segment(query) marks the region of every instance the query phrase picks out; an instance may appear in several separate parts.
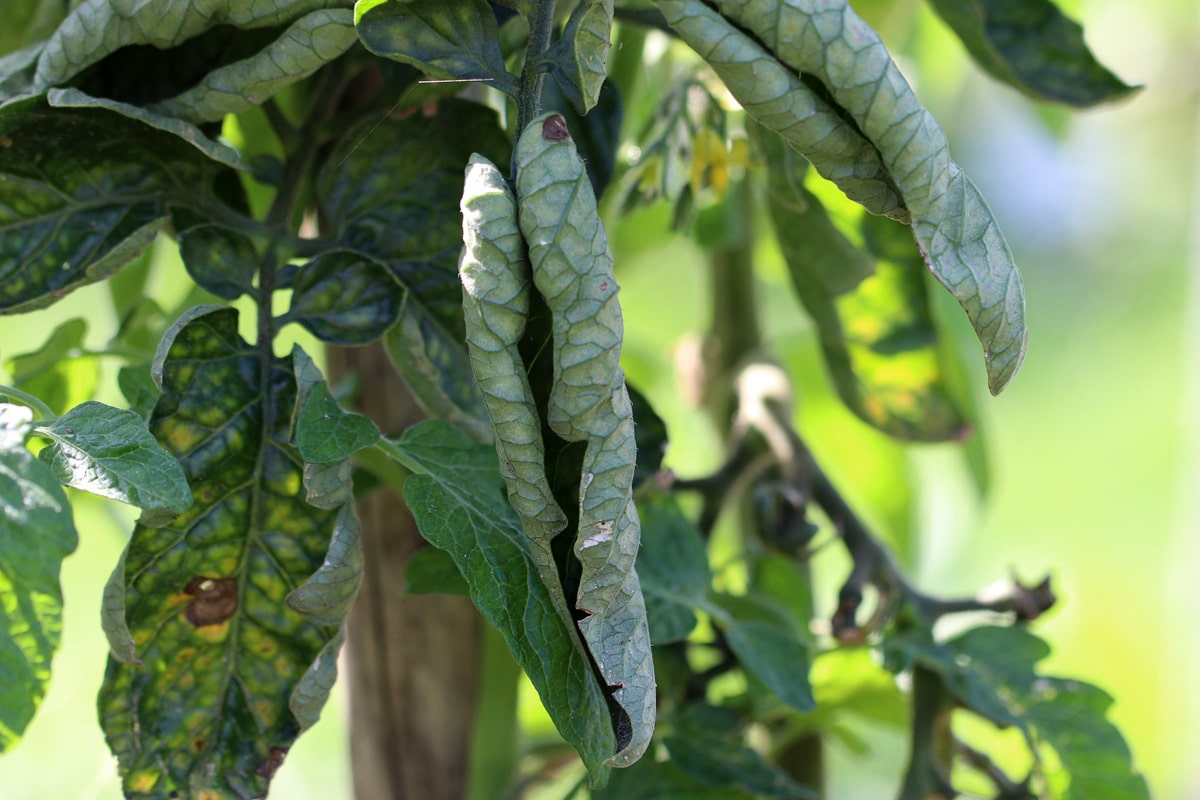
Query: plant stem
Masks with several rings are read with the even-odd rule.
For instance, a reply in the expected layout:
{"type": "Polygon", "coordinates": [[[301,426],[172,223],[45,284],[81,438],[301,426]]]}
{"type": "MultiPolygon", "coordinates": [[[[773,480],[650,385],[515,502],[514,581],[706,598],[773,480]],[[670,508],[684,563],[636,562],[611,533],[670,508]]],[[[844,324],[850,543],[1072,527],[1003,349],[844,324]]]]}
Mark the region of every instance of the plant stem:
{"type": "Polygon", "coordinates": [[[5,397],[18,403],[25,405],[35,412],[35,418],[40,421],[53,421],[58,417],[49,406],[37,397],[13,387],[0,385],[0,397],[5,397]]]}
{"type": "Polygon", "coordinates": [[[550,47],[555,24],[555,12],[556,0],[535,0],[530,19],[530,33],[520,80],[520,87],[517,100],[518,110],[517,135],[519,136],[532,119],[542,112],[541,98],[545,75],[540,59],[550,47]]]}

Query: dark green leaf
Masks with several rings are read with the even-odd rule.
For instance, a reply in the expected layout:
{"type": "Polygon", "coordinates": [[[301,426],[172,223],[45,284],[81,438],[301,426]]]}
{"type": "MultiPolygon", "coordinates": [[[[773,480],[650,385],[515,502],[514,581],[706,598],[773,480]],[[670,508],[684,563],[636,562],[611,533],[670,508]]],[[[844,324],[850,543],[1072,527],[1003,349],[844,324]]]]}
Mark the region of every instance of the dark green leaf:
{"type": "Polygon", "coordinates": [[[92,397],[99,378],[99,360],[85,350],[83,344],[87,329],[87,322],[79,317],[63,323],[51,333],[44,344],[36,351],[11,357],[6,364],[15,386],[39,398],[54,411],[59,413],[92,397]]]}
{"type": "Polygon", "coordinates": [[[648,399],[627,382],[626,387],[633,409],[637,450],[637,463],[633,484],[635,491],[644,481],[653,479],[660,469],[668,446],[668,435],[665,423],[655,412],[648,399]]]}
{"type": "Polygon", "coordinates": [[[620,91],[614,83],[606,82],[599,92],[597,103],[586,116],[581,116],[554,83],[547,83],[543,93],[543,108],[558,111],[567,121],[572,138],[584,162],[593,191],[597,198],[601,198],[613,179],[616,167],[618,152],[621,146],[621,127],[624,116],[624,109],[620,91]]]}
{"type": "Polygon", "coordinates": [[[150,111],[135,105],[100,97],[93,97],[75,88],[51,89],[47,94],[47,101],[51,107],[70,108],[97,108],[112,111],[143,123],[149,126],[175,135],[192,145],[213,160],[238,170],[249,170],[238,151],[226,144],[213,140],[198,127],[190,122],[150,111]]]}
{"type": "Polygon", "coordinates": [[[512,653],[532,681],[562,736],[578,751],[591,772],[593,785],[602,785],[608,772],[604,762],[616,753],[616,740],[606,700],[575,632],[567,630],[556,608],[556,603],[538,577],[521,524],[505,496],[494,447],[471,442],[462,432],[444,422],[432,421],[410,428],[395,443],[398,460],[417,473],[406,480],[405,497],[426,540],[449,552],[470,586],[472,600],[487,620],[502,632],[512,653]]]}
{"type": "Polygon", "coordinates": [[[324,252],[303,266],[295,279],[288,319],[297,322],[322,341],[342,345],[364,345],[379,338],[395,323],[403,302],[403,291],[387,267],[368,255],[346,250],[324,252]]]}
{"type": "Polygon", "coordinates": [[[254,298],[257,294],[252,280],[260,261],[254,242],[239,232],[217,225],[198,225],[181,232],[179,239],[180,255],[188,273],[197,284],[218,297],[233,301],[245,293],[254,298]]]}
{"type": "Polygon", "coordinates": [[[1051,0],[931,0],[931,5],[960,38],[978,64],[994,77],[1038,99],[1054,101],[1077,107],[1085,107],[1125,97],[1137,89],[1125,84],[1097,61],[1085,43],[1082,27],[1065,16],[1051,0]]]}
{"type": "Polygon", "coordinates": [[[0,754],[10,749],[20,737],[43,699],[50,676],[51,660],[57,648],[61,632],[62,598],[59,582],[61,560],[76,548],[77,536],[67,498],[49,470],[27,451],[23,441],[32,427],[32,412],[21,406],[0,404],[0,597],[5,598],[0,610],[0,745],[0,754]]]}
{"type": "Polygon", "coordinates": [[[162,509],[178,514],[190,507],[192,498],[184,472],[177,461],[161,448],[138,413],[90,401],[75,407],[49,425],[37,428],[37,433],[51,439],[52,443],[39,452],[39,458],[52,469],[60,482],[68,486],[149,510],[162,509]]]}
{"type": "Polygon", "coordinates": [[[674,720],[677,733],[662,740],[670,754],[672,764],[704,787],[742,790],[758,798],[818,798],[817,792],[798,784],[782,770],[771,764],[756,750],[746,745],[738,715],[730,710],[706,705],[694,705],[686,708],[674,720]]]}
{"type": "Polygon", "coordinates": [[[613,22],[613,0],[581,0],[572,11],[560,39],[554,44],[546,55],[550,62],[551,73],[579,115],[586,115],[597,103],[607,74],[606,63],[611,47],[611,34],[613,22]]]}
{"type": "Polygon", "coordinates": [[[752,800],[752,796],[736,788],[711,788],[703,785],[669,761],[658,762],[651,758],[643,758],[629,768],[616,771],[606,789],[591,792],[592,800],[752,800]]]}
{"type": "Polygon", "coordinates": [[[144,419],[149,417],[161,393],[151,377],[149,363],[122,367],[118,372],[118,387],[127,401],[131,410],[144,419]]]}
{"type": "Polygon", "coordinates": [[[417,551],[409,560],[405,568],[406,592],[412,594],[427,594],[442,593],[469,596],[470,586],[463,577],[451,555],[446,551],[433,547],[426,547],[417,551]]]}
{"type": "Polygon", "coordinates": [[[645,600],[652,642],[655,646],[683,640],[690,634],[696,623],[695,609],[703,605],[712,581],[704,544],[697,529],[685,515],[672,495],[660,494],[649,497],[639,505],[642,535],[636,566],[645,600]]]}
{"type": "Polygon", "coordinates": [[[511,94],[517,91],[517,80],[505,69],[503,55],[500,49],[496,19],[489,4],[483,0],[359,0],[355,12],[358,34],[367,49],[375,54],[410,64],[435,77],[449,79],[488,81],[497,88],[511,94]]]}
{"type": "Polygon", "coordinates": [[[796,166],[783,139],[756,126],[750,127],[766,161],[769,190],[768,209],[797,295],[817,326],[824,357],[843,402],[862,420],[899,439],[937,441],[960,438],[966,433],[966,421],[953,402],[943,374],[938,338],[926,291],[926,267],[909,228],[860,211],[856,221],[863,239],[860,247],[851,242],[830,217],[818,198],[802,186],[804,169],[796,166]]]}
{"type": "Polygon", "coordinates": [[[183,465],[196,503],[165,528],[137,527],[105,594],[104,623],[113,651],[99,699],[101,723],[111,749],[118,756],[126,796],[239,798],[263,796],[274,768],[302,729],[314,721],[334,675],[341,620],[357,583],[357,523],[349,506],[348,465],[330,465],[311,475],[301,470],[302,458],[289,441],[296,391],[292,359],[276,357],[264,365],[260,352],[239,338],[236,310],[211,306],[193,309],[169,330],[153,368],[163,393],[149,424],[154,435],[183,465]]]}
{"type": "Polygon", "coordinates": [[[507,163],[509,144],[491,109],[461,100],[442,100],[432,115],[413,114],[401,119],[369,119],[346,136],[344,142],[331,155],[318,180],[317,196],[334,235],[344,247],[368,254],[388,265],[407,291],[400,322],[387,334],[388,351],[422,407],[432,416],[445,418],[467,429],[481,441],[491,438],[485,407],[471,375],[465,344],[458,259],[462,244],[462,224],[459,206],[463,185],[463,170],[472,152],[480,152],[496,163],[507,163]]]}
{"type": "Polygon", "coordinates": [[[297,345],[293,351],[293,362],[295,366],[298,391],[297,409],[292,440],[308,464],[328,463],[347,459],[359,450],[376,442],[382,436],[376,424],[363,415],[343,410],[331,393],[326,383],[310,357],[297,345]]]}
{"type": "Polygon", "coordinates": [[[107,277],[137,256],[169,222],[168,205],[198,203],[211,196],[217,175],[227,169],[175,135],[155,130],[124,116],[100,109],[50,109],[31,101],[0,113],[0,309],[8,313],[47,306],[74,288],[107,277]]]}
{"type": "MultiPolygon", "coordinates": [[[[800,711],[811,711],[815,706],[808,677],[810,659],[808,646],[792,625],[783,624],[767,618],[749,618],[742,612],[716,618],[724,631],[727,642],[744,669],[760,681],[785,703],[800,711]]],[[[740,611],[749,607],[745,598],[739,598],[740,611]]],[[[734,598],[720,598],[727,607],[734,598]]],[[[760,616],[760,609],[750,609],[755,617],[760,616]]]]}

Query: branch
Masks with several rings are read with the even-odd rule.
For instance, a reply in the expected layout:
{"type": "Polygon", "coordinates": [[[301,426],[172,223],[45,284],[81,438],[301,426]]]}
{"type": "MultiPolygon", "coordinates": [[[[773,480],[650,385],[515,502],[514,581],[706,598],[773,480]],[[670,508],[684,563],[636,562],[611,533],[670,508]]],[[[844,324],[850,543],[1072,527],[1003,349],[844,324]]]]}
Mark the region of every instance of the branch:
{"type": "Polygon", "coordinates": [[[965,763],[988,778],[998,790],[995,800],[1037,800],[1037,796],[1030,791],[1028,778],[1018,783],[1010,777],[986,754],[974,748],[962,740],[955,737],[953,743],[955,753],[961,757],[965,763]]]}

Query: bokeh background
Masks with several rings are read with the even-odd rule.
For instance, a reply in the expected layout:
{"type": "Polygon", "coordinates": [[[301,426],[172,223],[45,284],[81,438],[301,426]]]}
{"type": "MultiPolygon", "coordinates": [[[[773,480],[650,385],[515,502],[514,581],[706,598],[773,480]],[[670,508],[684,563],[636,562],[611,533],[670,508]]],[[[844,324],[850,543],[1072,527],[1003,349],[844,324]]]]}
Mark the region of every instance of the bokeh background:
{"type": "MultiPolygon", "coordinates": [[[[923,587],[941,593],[970,593],[1014,571],[1027,579],[1053,574],[1061,604],[1035,627],[1055,648],[1043,669],[1097,683],[1117,698],[1112,711],[1159,800],[1200,799],[1200,622],[1200,189],[1200,11],[1193,0],[1070,0],[1059,4],[1084,25],[1094,52],[1119,76],[1146,89],[1122,105],[1078,114],[1037,107],[977,73],[942,24],[914,0],[872,0],[859,6],[899,54],[922,99],[947,130],[956,156],[990,200],[1025,274],[1031,339],[1024,370],[1001,398],[988,398],[978,377],[991,472],[990,491],[981,502],[954,447],[897,448],[867,430],[830,399],[809,325],[791,299],[780,257],[765,243],[757,259],[770,347],[794,373],[802,398],[798,422],[847,494],[862,495],[923,587]],[[914,493],[894,492],[888,478],[911,477],[914,493]]],[[[119,780],[96,721],[94,698],[104,671],[105,645],[98,623],[101,589],[127,538],[133,515],[119,506],[76,495],[81,547],[64,565],[65,629],[50,691],[20,746],[0,760],[0,796],[6,800],[118,800],[119,780]]],[[[699,255],[685,239],[664,234],[666,212],[654,209],[614,225],[613,235],[627,323],[626,370],[669,422],[672,466],[692,474],[716,463],[720,454],[704,416],[681,399],[674,369],[678,347],[708,324],[707,286],[696,278],[699,255]]],[[[318,726],[300,739],[274,781],[272,796],[294,800],[350,800],[343,694],[338,690],[318,726]]],[[[84,315],[92,321],[88,343],[102,349],[114,324],[103,288],[91,287],[40,313],[0,320],[0,358],[36,348],[60,321],[84,315]]],[[[904,757],[903,737],[886,735],[869,740],[866,756],[835,749],[832,797],[869,800],[891,795],[904,757]]],[[[183,296],[186,279],[169,245],[154,248],[153,291],[169,303],[183,296]]],[[[116,368],[100,360],[101,399],[120,402],[111,384],[116,368]]]]}

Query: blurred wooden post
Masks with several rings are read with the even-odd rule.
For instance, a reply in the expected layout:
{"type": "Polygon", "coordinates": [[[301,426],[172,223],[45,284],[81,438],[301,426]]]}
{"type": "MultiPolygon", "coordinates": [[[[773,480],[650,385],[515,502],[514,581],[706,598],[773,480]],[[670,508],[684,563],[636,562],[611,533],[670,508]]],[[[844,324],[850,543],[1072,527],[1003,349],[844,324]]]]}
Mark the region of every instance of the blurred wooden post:
{"type": "MultiPolygon", "coordinates": [[[[481,645],[480,619],[467,598],[445,595],[404,596],[404,569],[410,556],[424,544],[402,499],[389,491],[380,489],[359,502],[365,563],[364,584],[349,619],[348,664],[352,766],[356,800],[460,800],[466,795],[471,731],[478,698],[481,645]]],[[[352,373],[360,380],[357,407],[372,418],[387,435],[396,434],[421,419],[422,413],[391,365],[381,344],[360,348],[328,348],[328,370],[331,382],[352,373]]]]}

